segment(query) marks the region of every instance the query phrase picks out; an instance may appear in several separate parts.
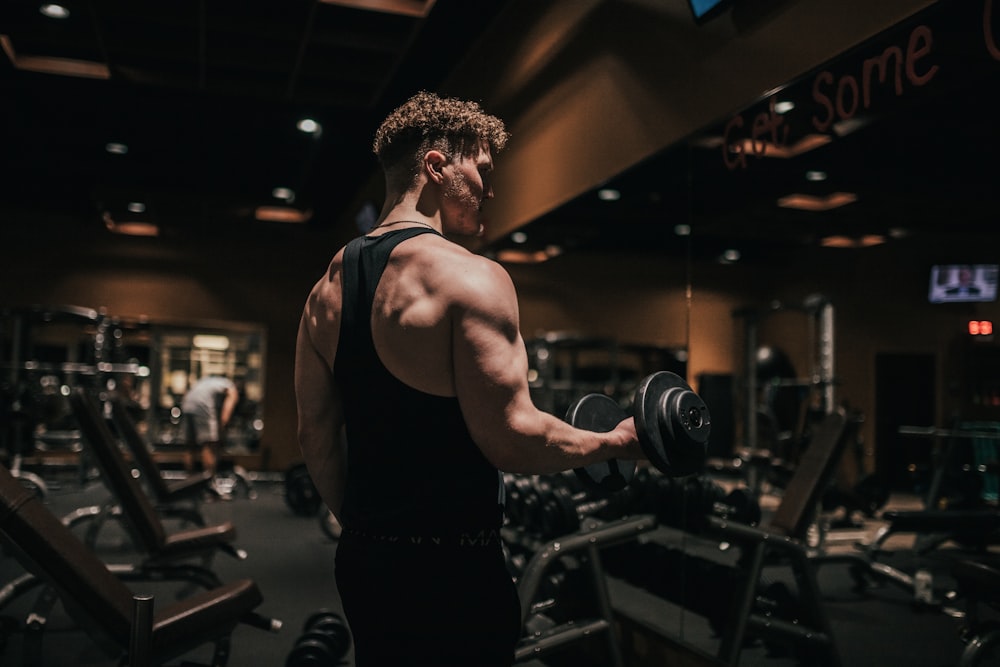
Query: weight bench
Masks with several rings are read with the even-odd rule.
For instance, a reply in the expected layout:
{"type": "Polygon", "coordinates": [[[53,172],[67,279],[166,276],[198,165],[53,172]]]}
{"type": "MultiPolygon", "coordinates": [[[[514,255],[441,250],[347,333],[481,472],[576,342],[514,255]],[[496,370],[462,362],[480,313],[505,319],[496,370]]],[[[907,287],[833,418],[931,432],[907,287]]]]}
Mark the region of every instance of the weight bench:
{"type": "Polygon", "coordinates": [[[197,558],[201,560],[204,572],[210,574],[207,568],[215,554],[220,551],[241,560],[247,557],[246,552],[233,546],[237,531],[231,521],[227,522],[167,533],[155,508],[131,470],[96,401],[84,388],[75,387],[69,396],[71,408],[103,480],[114,498],[104,508],[84,508],[63,520],[69,525],[86,518],[93,519],[86,541],[89,546],[94,546],[97,531],[108,517],[120,515],[136,547],[144,556],[143,565],[150,567],[168,566],[197,558]]]}
{"type": "MultiPolygon", "coordinates": [[[[917,556],[923,556],[950,542],[959,546],[963,551],[975,554],[985,554],[989,546],[1000,543],[1000,512],[996,507],[984,506],[939,509],[941,479],[946,468],[954,464],[956,439],[971,437],[976,460],[972,463],[984,477],[982,500],[996,501],[996,446],[1000,439],[1000,430],[994,425],[976,422],[960,424],[957,430],[947,431],[907,427],[905,433],[913,435],[951,435],[952,439],[940,460],[925,503],[931,509],[883,512],[881,518],[886,522],[868,543],[855,545],[866,559],[866,568],[855,568],[854,575],[860,588],[866,584],[865,574],[893,583],[916,595],[916,584],[913,576],[909,573],[880,561],[881,557],[890,555],[895,551],[885,546],[889,539],[897,535],[908,534],[914,536],[913,548],[908,551],[917,556]]],[[[927,592],[923,592],[923,603],[938,604],[942,602],[932,595],[930,600],[926,600],[927,592]]]]}
{"type": "Polygon", "coordinates": [[[180,518],[204,527],[205,521],[199,509],[201,499],[206,494],[219,495],[213,485],[214,477],[209,471],[193,472],[182,479],[168,483],[153,456],[146,440],[139,431],[136,424],[120,398],[112,397],[107,400],[110,407],[113,424],[130,452],[134,463],[138,469],[156,503],[156,509],[165,516],[180,518]]]}
{"type": "MultiPolygon", "coordinates": [[[[42,637],[47,611],[57,598],[73,621],[110,657],[119,657],[123,666],[130,652],[149,656],[148,665],[161,665],[206,644],[215,644],[213,665],[226,665],[230,635],[240,623],[277,633],[281,621],[263,617],[254,611],[264,600],[254,580],[242,579],[218,585],[163,607],[147,618],[140,614],[136,596],[75,534],[46,508],[36,494],[16,480],[5,467],[0,464],[0,532],[5,548],[29,572],[13,586],[19,594],[41,585],[40,603],[32,611],[26,624],[23,665],[41,664],[42,637]],[[142,628],[136,619],[146,624],[142,628]]],[[[0,609],[12,599],[9,595],[0,599],[0,609]]]]}
{"type": "MultiPolygon", "coordinates": [[[[854,435],[858,422],[840,409],[829,414],[821,421],[791,476],[778,506],[764,525],[752,527],[715,516],[708,516],[709,532],[740,549],[739,566],[745,576],[743,589],[737,596],[719,648],[718,658],[728,665],[737,665],[747,632],[755,636],[789,642],[810,657],[810,664],[840,665],[840,659],[822,601],[816,573],[820,564],[841,560],[841,556],[828,554],[809,545],[808,533],[816,517],[822,495],[830,483],[846,444],[854,435]],[[764,568],[770,565],[785,565],[791,568],[798,590],[800,615],[793,621],[768,615],[755,608],[764,568]]],[[[852,563],[860,558],[851,553],[847,559],[852,563]]]]}

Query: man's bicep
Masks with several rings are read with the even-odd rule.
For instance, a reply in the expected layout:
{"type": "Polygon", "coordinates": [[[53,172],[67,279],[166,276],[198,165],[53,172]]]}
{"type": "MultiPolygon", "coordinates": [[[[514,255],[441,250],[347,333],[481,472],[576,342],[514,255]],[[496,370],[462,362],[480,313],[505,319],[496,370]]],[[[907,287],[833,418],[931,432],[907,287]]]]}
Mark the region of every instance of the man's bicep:
{"type": "Polygon", "coordinates": [[[474,439],[487,456],[496,464],[503,442],[503,434],[509,432],[520,401],[529,401],[527,378],[527,356],[519,330],[516,295],[504,273],[486,289],[481,290],[476,301],[464,308],[460,308],[455,321],[454,342],[454,358],[456,391],[467,424],[474,439]]]}

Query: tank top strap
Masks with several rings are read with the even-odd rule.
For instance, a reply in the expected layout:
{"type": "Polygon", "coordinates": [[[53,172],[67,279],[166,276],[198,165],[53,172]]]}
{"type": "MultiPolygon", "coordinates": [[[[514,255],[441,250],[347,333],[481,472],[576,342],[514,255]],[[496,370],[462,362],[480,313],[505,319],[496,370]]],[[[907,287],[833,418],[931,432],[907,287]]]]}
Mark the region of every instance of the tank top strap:
{"type": "MultiPolygon", "coordinates": [[[[438,234],[436,230],[425,228],[408,228],[400,230],[392,231],[376,237],[359,236],[348,243],[344,252],[342,274],[342,309],[341,334],[351,336],[353,332],[358,332],[360,323],[370,322],[372,305],[375,292],[393,249],[405,240],[427,233],[438,234]],[[361,286],[364,286],[363,299],[361,286]]],[[[370,327],[362,327],[362,331],[370,331],[370,327]]]]}

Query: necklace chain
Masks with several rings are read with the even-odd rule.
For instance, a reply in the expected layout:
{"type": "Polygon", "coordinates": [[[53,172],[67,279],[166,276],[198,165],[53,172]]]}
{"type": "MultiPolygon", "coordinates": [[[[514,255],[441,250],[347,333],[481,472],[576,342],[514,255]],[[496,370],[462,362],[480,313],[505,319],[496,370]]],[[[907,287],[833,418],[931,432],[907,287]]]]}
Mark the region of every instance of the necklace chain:
{"type": "Polygon", "coordinates": [[[384,227],[407,223],[418,224],[429,228],[435,231],[437,231],[434,226],[428,223],[420,221],[412,220],[396,220],[392,221],[387,221],[373,227],[371,231],[384,227]]]}

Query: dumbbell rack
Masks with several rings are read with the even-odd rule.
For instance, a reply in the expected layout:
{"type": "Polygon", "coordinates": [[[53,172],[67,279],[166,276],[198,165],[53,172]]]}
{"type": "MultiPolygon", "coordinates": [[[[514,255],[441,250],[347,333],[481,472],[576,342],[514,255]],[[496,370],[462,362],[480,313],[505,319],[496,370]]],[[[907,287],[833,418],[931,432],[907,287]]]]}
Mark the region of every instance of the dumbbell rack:
{"type": "MultiPolygon", "coordinates": [[[[650,515],[642,515],[605,522],[589,519],[579,531],[543,543],[529,544],[533,555],[528,561],[518,581],[522,628],[527,628],[545,575],[550,568],[561,559],[578,554],[584,555],[590,573],[598,608],[598,617],[573,619],[541,632],[525,633],[515,651],[516,662],[532,660],[572,643],[604,633],[610,655],[609,666],[624,667],[624,660],[616,630],[614,616],[610,601],[605,574],[600,555],[602,548],[637,540],[640,535],[656,527],[656,518],[650,515]]],[[[525,535],[505,531],[505,539],[523,542],[531,538],[525,535]]]]}

